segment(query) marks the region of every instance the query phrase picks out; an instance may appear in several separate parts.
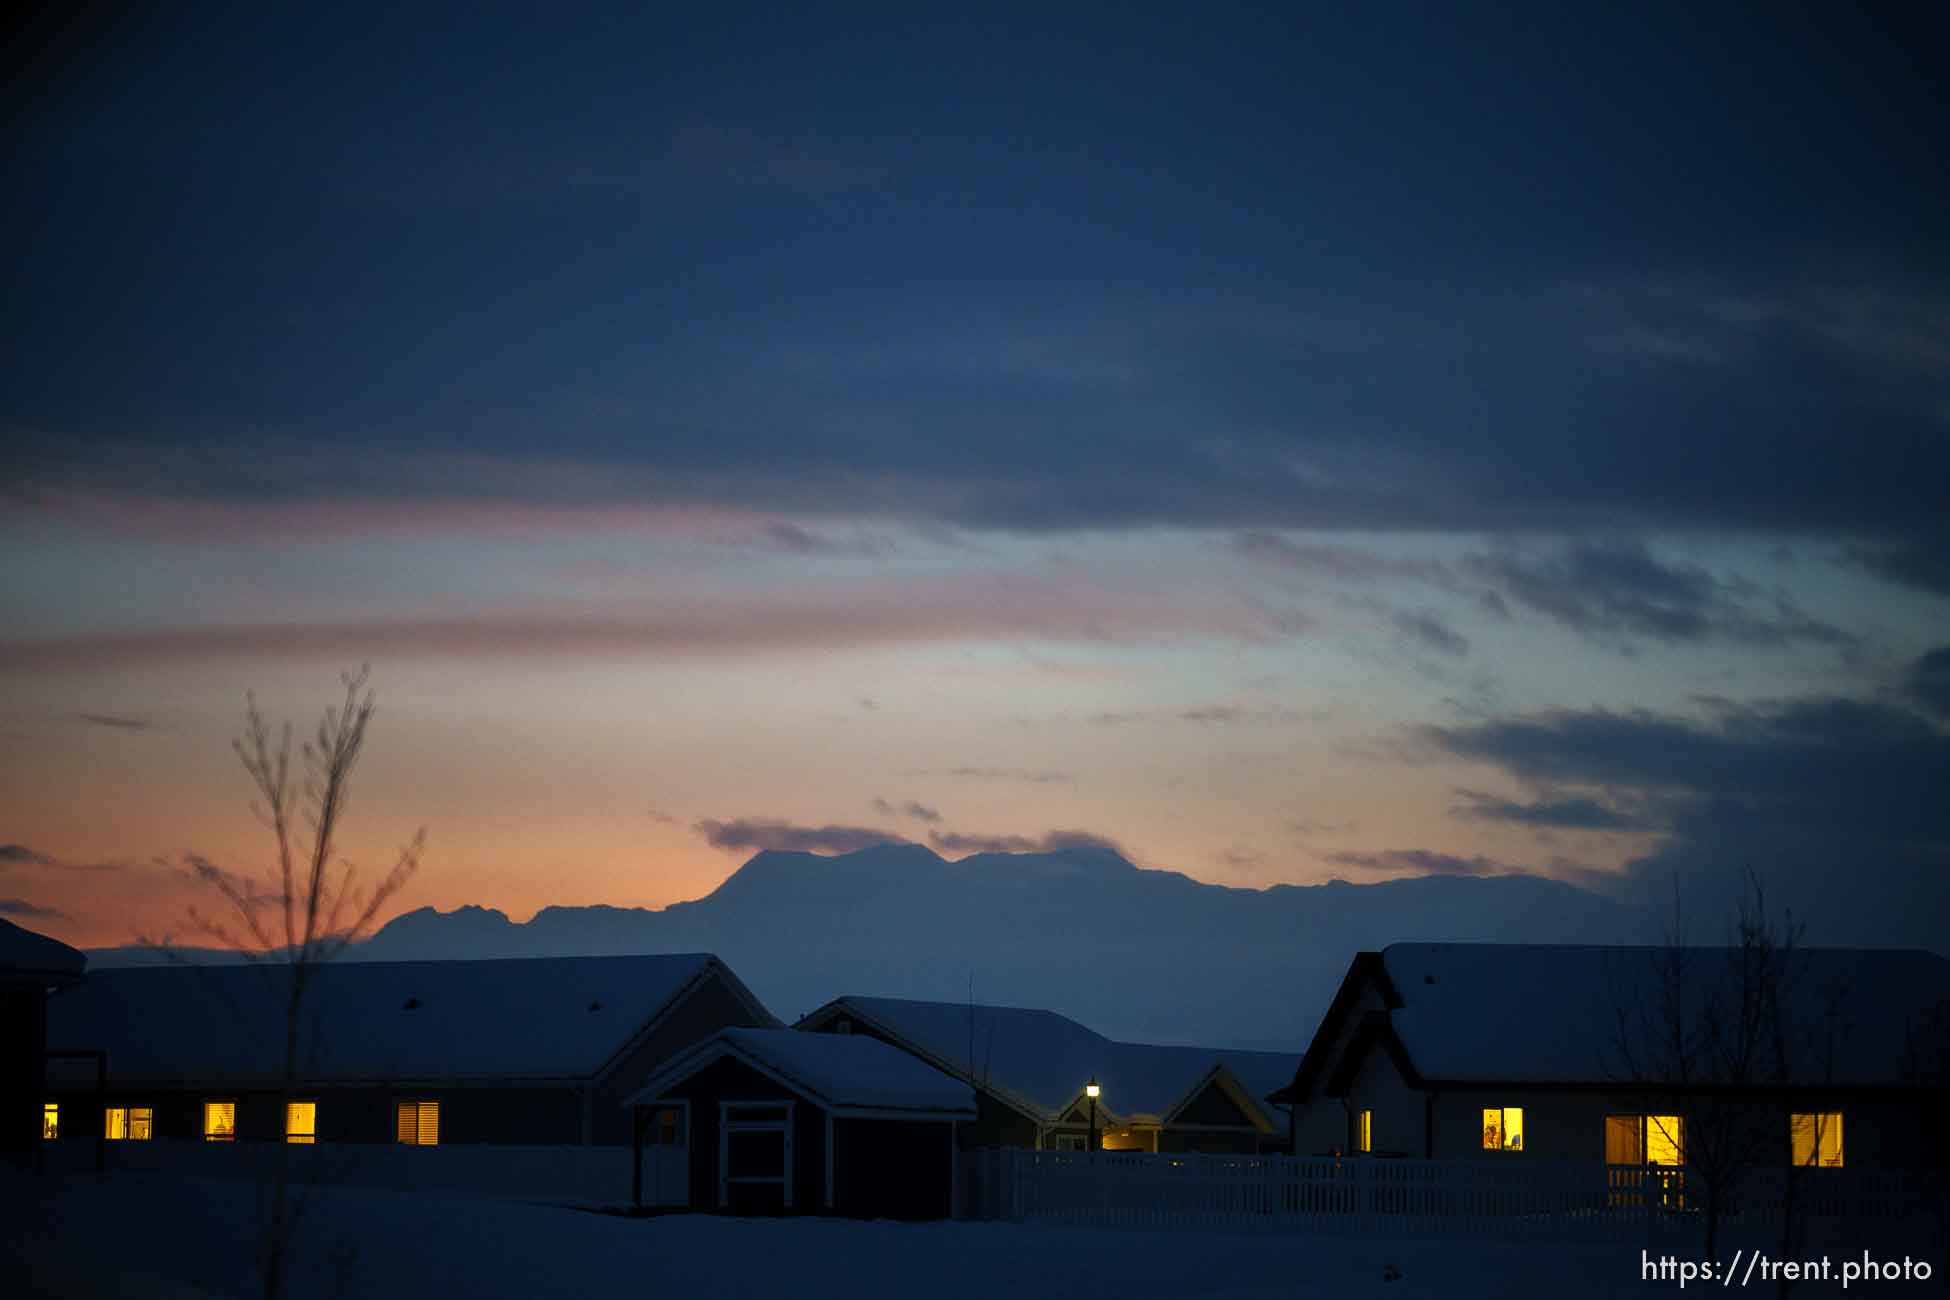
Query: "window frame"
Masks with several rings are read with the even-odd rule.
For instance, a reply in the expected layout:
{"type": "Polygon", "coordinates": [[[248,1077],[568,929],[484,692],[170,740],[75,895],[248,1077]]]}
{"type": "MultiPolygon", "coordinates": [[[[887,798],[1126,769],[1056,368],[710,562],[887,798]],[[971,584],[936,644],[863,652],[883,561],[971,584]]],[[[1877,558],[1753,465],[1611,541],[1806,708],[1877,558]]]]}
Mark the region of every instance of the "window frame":
{"type": "Polygon", "coordinates": [[[318,1102],[314,1099],[293,1099],[286,1102],[285,1110],[284,1139],[287,1144],[302,1145],[317,1145],[317,1128],[318,1102]],[[309,1108],[309,1129],[303,1132],[296,1131],[293,1126],[294,1111],[301,1107],[309,1108]]]}
{"type": "Polygon", "coordinates": [[[411,1097],[397,1099],[395,1111],[395,1145],[415,1147],[438,1147],[444,1138],[440,1099],[411,1097]],[[414,1137],[410,1141],[400,1136],[400,1114],[408,1107],[414,1107],[414,1137]],[[432,1140],[426,1140],[424,1119],[429,1112],[430,1107],[433,1120],[432,1140]]]}
{"type": "Polygon", "coordinates": [[[1525,1140],[1524,1106],[1482,1107],[1482,1149],[1486,1151],[1509,1152],[1521,1152],[1528,1149],[1525,1140]],[[1496,1117],[1494,1130],[1497,1136],[1497,1145],[1490,1145],[1489,1135],[1492,1130],[1489,1118],[1493,1113],[1496,1117]],[[1514,1114],[1516,1118],[1515,1129],[1516,1143],[1510,1143],[1511,1127],[1509,1117],[1514,1114]]]}
{"type": "Polygon", "coordinates": [[[154,1134],[154,1107],[124,1104],[104,1106],[103,1133],[104,1140],[121,1141],[152,1141],[154,1134]],[[122,1133],[114,1133],[114,1119],[118,1114],[121,1118],[122,1133]],[[141,1132],[136,1131],[139,1125],[141,1132]]]}
{"type": "Polygon", "coordinates": [[[236,1099],[206,1099],[203,1103],[203,1112],[202,1137],[205,1142],[232,1142],[236,1141],[237,1109],[236,1099]],[[212,1130],[212,1113],[219,1107],[228,1107],[228,1129],[212,1130]]]}
{"type": "Polygon", "coordinates": [[[1790,1111],[1789,1116],[1789,1159],[1791,1167],[1798,1169],[1837,1169],[1846,1167],[1846,1155],[1844,1110],[1790,1111]],[[1799,1158],[1798,1148],[1800,1124],[1803,1120],[1811,1121],[1809,1139],[1809,1159],[1804,1161],[1799,1158]],[[1830,1132],[1828,1123],[1831,1119],[1835,1158],[1832,1162],[1822,1159],[1824,1140],[1830,1132]]]}

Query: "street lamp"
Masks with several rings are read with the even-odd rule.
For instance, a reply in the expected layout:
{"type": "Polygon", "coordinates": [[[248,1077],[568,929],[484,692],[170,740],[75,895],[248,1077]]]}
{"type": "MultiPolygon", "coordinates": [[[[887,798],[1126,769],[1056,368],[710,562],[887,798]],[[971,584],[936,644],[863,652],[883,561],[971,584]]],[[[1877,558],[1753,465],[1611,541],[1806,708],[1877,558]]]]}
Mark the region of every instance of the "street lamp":
{"type": "Polygon", "coordinates": [[[1098,1149],[1097,1118],[1097,1102],[1102,1089],[1093,1074],[1086,1086],[1085,1091],[1090,1103],[1090,1131],[1088,1149],[1093,1152],[1098,1149]]]}

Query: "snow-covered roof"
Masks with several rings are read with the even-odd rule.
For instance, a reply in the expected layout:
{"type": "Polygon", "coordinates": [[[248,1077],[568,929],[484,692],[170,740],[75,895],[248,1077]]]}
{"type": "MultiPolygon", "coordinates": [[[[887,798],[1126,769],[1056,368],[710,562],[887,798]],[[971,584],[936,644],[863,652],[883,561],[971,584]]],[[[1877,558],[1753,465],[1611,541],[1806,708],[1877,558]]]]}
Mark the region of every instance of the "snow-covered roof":
{"type": "Polygon", "coordinates": [[[967,1084],[886,1043],[862,1036],[814,1034],[785,1029],[726,1028],[664,1066],[626,1105],[648,1104],[713,1061],[728,1055],[741,1059],[834,1111],[901,1111],[943,1118],[975,1118],[975,1094],[967,1084]]]}
{"type": "MultiPolygon", "coordinates": [[[[1643,1006],[1656,1024],[1662,948],[1641,947],[1438,944],[1396,944],[1382,953],[1386,971],[1404,1005],[1388,1014],[1414,1068],[1425,1078],[1464,1081],[1604,1082],[1628,1073],[1621,1051],[1619,1009],[1643,1006]]],[[[1788,1008],[1800,1083],[1895,1084],[1902,1082],[1907,1032],[1928,1008],[1950,997],[1950,960],[1924,951],[1804,948],[1795,953],[1788,1008]],[[1841,1051],[1811,1051],[1808,1037],[1824,1033],[1832,990],[1841,1051]],[[1817,1058],[1833,1056],[1833,1073],[1817,1058]]],[[[1710,994],[1724,995],[1732,986],[1732,949],[1685,949],[1687,999],[1695,1008],[1710,994]]],[[[1628,1034],[1642,1023],[1637,1010],[1629,1011],[1628,1034]]],[[[1644,1044],[1633,1044],[1640,1056],[1650,1056],[1644,1044]]]]}
{"type": "Polygon", "coordinates": [[[0,978],[72,977],[82,974],[87,959],[81,952],[59,941],[0,919],[0,978]]]}
{"type": "Polygon", "coordinates": [[[1114,1041],[1067,1017],[1045,1010],[871,997],[847,996],[836,1000],[806,1019],[823,1023],[845,1013],[922,1052],[936,1062],[1047,1123],[1058,1119],[1094,1076],[1101,1087],[1100,1110],[1115,1120],[1162,1120],[1195,1092],[1217,1066],[1224,1066],[1258,1105],[1259,1099],[1291,1079],[1299,1057],[1288,1054],[1199,1047],[1143,1045],[1114,1041]]]}
{"type": "MultiPolygon", "coordinates": [[[[470,961],[335,963],[316,969],[305,999],[301,1076],[310,1081],[569,1078],[595,1075],[628,1041],[713,972],[763,1015],[762,1008],[718,960],[707,954],[470,961]]],[[[103,971],[49,1001],[49,1049],[106,1048],[114,1077],[128,1082],[275,1081],[281,1069],[287,966],[167,966],[103,971]]]]}

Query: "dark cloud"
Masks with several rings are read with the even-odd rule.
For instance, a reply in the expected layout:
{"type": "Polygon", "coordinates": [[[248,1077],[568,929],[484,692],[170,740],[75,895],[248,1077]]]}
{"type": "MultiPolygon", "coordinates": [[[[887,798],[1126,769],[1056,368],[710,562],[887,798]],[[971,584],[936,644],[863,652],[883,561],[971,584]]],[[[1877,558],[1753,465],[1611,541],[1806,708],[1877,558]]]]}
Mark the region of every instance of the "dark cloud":
{"type": "Polygon", "coordinates": [[[1950,536],[1928,534],[1890,544],[1852,548],[1844,554],[1846,561],[1889,582],[1941,596],[1950,596],[1950,536]]]}
{"type": "Polygon", "coordinates": [[[839,825],[799,826],[773,819],[742,819],[726,822],[706,819],[695,822],[693,828],[715,848],[730,850],[777,850],[836,855],[884,844],[906,842],[900,837],[880,829],[839,825]]]}
{"type": "Polygon", "coordinates": [[[21,899],[5,898],[0,900],[0,915],[10,916],[32,920],[61,920],[70,919],[69,914],[57,908],[38,905],[21,899]]]}
{"type": "Polygon", "coordinates": [[[1698,566],[1663,562],[1643,542],[1572,540],[1551,554],[1508,551],[1470,556],[1463,567],[1509,602],[1540,614],[1603,645],[1625,649],[1641,638],[1668,643],[1719,641],[1773,647],[1799,642],[1847,646],[1856,638],[1801,611],[1783,596],[1765,598],[1748,583],[1722,581],[1698,566]],[[1756,613],[1753,605],[1772,606],[1756,613]]]}
{"type": "Polygon", "coordinates": [[[1638,831],[1656,829],[1659,824],[1591,797],[1579,796],[1540,799],[1529,803],[1516,802],[1471,789],[1459,788],[1454,793],[1464,801],[1450,810],[1451,816],[1469,820],[1507,822],[1542,828],[1605,831],[1638,831]]]}
{"type": "Polygon", "coordinates": [[[898,804],[877,796],[871,802],[870,806],[876,811],[886,815],[904,816],[930,823],[939,823],[942,819],[940,812],[934,808],[912,800],[902,802],[898,804]]]}
{"type": "Polygon", "coordinates": [[[1292,819],[1287,824],[1288,829],[1297,836],[1308,837],[1316,835],[1348,833],[1358,829],[1358,822],[1351,820],[1339,822],[1332,822],[1308,818],[1292,819]]]}
{"type": "Polygon", "coordinates": [[[1518,873],[1520,869],[1484,856],[1465,857],[1426,850],[1414,849],[1373,852],[1347,852],[1324,855],[1322,860],[1364,871],[1412,872],[1422,875],[1482,876],[1518,873]]]}
{"type": "Polygon", "coordinates": [[[1209,856],[1211,860],[1223,866],[1237,870],[1245,870],[1257,868],[1264,865],[1268,859],[1265,854],[1256,850],[1244,849],[1228,849],[1213,851],[1209,856]]]}
{"type": "Polygon", "coordinates": [[[1115,840],[1095,833],[1077,830],[1054,830],[1038,836],[1000,835],[935,831],[930,831],[929,840],[938,849],[946,853],[967,854],[990,853],[1058,853],[1068,850],[1083,849],[1109,851],[1128,860],[1128,856],[1115,840]]]}
{"type": "Polygon", "coordinates": [[[950,769],[947,775],[974,780],[1017,782],[1031,784],[1075,783],[1076,778],[1073,773],[1055,770],[1041,770],[1013,768],[972,766],[964,766],[950,769]]]}
{"type": "Polygon", "coordinates": [[[1932,650],[1919,658],[1909,669],[1903,687],[1906,694],[1917,704],[1940,719],[1950,720],[1950,646],[1942,646],[1932,650]]]}
{"type": "Polygon", "coordinates": [[[1557,793],[1537,807],[1562,811],[1581,798],[1608,810],[1631,809],[1665,834],[1654,851],[1632,863],[1618,885],[1645,901],[1669,899],[1675,872],[1710,916],[1739,896],[1740,873],[1751,866],[1777,885],[1781,899],[1815,926],[1815,942],[1941,944],[1942,918],[1950,911],[1950,736],[1917,713],[1893,705],[1835,696],[1816,696],[1748,705],[1723,704],[1704,719],[1640,712],[1570,711],[1421,730],[1424,741],[1454,756],[1493,764],[1514,777],[1557,793]]]}

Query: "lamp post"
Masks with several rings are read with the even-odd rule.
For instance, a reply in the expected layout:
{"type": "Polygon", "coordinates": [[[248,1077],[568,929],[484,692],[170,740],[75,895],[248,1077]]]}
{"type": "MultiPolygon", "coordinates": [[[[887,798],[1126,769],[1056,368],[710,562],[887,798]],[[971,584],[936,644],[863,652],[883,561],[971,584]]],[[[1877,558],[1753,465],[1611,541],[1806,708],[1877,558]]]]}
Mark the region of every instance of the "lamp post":
{"type": "Polygon", "coordinates": [[[1085,1091],[1090,1103],[1090,1130],[1088,1150],[1094,1153],[1098,1148],[1097,1123],[1097,1101],[1102,1089],[1093,1075],[1086,1085],[1085,1091]]]}

